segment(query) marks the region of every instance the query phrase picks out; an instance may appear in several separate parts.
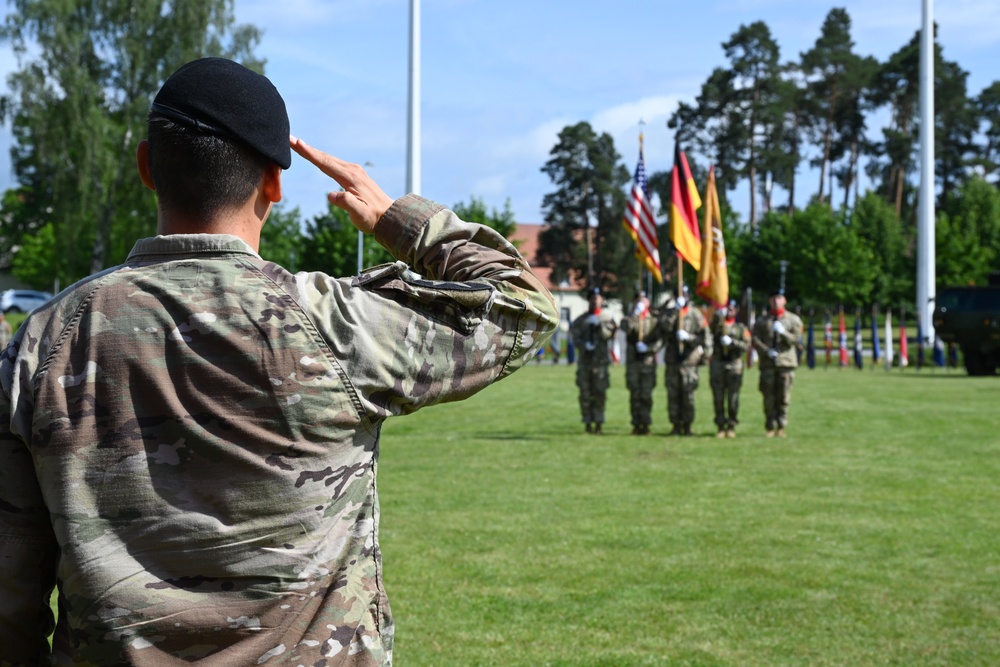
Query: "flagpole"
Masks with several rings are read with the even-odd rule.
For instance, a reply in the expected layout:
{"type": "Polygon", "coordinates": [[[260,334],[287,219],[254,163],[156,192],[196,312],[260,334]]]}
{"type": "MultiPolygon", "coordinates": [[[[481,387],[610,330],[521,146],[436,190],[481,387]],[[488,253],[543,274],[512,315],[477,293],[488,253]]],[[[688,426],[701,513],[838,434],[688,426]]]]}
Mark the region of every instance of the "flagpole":
{"type": "Polygon", "coordinates": [[[587,204],[587,196],[589,192],[589,182],[585,181],[582,188],[583,216],[587,231],[586,236],[587,242],[588,264],[588,289],[595,287],[594,282],[593,249],[593,229],[591,225],[589,212],[587,204]]]}
{"type": "MultiPolygon", "coordinates": [[[[638,292],[643,292],[643,263],[641,259],[638,262],[637,292],[636,296],[638,296],[638,292]]],[[[641,128],[645,123],[640,119],[639,126],[640,124],[640,131],[638,139],[640,156],[644,156],[644,136],[641,128]]],[[[646,295],[651,297],[651,293],[646,295]]]]}
{"type": "Polygon", "coordinates": [[[409,71],[408,128],[406,192],[416,194],[421,194],[420,152],[421,154],[420,128],[420,0],[410,0],[410,36],[409,71]]]}
{"type": "Polygon", "coordinates": [[[935,341],[935,336],[932,317],[936,292],[935,258],[934,157],[934,31],[932,0],[923,0],[923,18],[920,42],[920,127],[919,131],[920,151],[920,184],[918,206],[917,316],[923,330],[923,335],[932,345],[935,341]]]}

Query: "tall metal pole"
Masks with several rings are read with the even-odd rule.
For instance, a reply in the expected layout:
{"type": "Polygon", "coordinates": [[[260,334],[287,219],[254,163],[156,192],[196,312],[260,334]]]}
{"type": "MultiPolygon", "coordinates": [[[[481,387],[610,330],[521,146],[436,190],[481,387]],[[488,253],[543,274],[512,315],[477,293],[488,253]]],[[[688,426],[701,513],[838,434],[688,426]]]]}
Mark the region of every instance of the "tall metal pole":
{"type": "Polygon", "coordinates": [[[409,64],[408,121],[407,168],[406,189],[408,193],[420,194],[421,188],[420,159],[421,150],[420,141],[420,0],[410,0],[410,41],[409,64]]]}
{"type": "Polygon", "coordinates": [[[920,45],[920,175],[921,173],[918,205],[917,274],[917,314],[926,340],[932,344],[935,339],[932,317],[936,295],[935,284],[936,280],[935,217],[934,196],[935,192],[934,169],[934,34],[932,0],[923,0],[923,18],[920,45]]]}

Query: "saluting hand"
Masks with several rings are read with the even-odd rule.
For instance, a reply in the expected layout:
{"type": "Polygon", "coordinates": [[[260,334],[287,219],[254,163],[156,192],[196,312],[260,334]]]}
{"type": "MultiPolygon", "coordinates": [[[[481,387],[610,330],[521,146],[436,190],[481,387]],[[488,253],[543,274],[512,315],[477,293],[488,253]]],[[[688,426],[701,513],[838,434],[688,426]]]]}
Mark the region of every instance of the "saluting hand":
{"type": "Polygon", "coordinates": [[[376,223],[394,202],[368,175],[360,165],[347,162],[310,146],[297,137],[290,137],[290,147],[301,156],[313,164],[343,187],[343,191],[328,193],[328,199],[331,204],[348,212],[351,222],[363,233],[373,233],[376,223]]]}

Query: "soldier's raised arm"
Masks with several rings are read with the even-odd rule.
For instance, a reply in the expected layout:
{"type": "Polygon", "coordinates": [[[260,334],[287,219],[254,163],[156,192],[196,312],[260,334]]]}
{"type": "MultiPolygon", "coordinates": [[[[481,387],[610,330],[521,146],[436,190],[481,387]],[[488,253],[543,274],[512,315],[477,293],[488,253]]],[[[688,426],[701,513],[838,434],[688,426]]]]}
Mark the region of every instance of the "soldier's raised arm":
{"type": "Polygon", "coordinates": [[[336,351],[354,359],[370,360],[357,365],[351,379],[367,412],[375,418],[407,413],[428,405],[465,398],[523,365],[545,344],[559,322],[554,300],[512,244],[490,228],[463,221],[445,207],[412,194],[394,201],[385,196],[361,168],[343,162],[294,139],[291,146],[343,186],[344,192],[330,194],[330,202],[347,210],[358,229],[370,232],[399,262],[373,269],[356,278],[350,288],[322,274],[300,274],[295,278],[315,308],[329,308],[330,322],[334,313],[365,325],[322,332],[336,351]]]}

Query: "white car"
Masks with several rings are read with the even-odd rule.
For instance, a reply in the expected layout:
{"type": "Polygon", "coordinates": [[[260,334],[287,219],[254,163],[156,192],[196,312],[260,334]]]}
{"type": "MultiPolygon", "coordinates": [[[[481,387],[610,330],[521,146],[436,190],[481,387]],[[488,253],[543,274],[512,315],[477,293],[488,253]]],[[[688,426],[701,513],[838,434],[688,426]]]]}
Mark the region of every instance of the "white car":
{"type": "Polygon", "coordinates": [[[52,293],[30,290],[23,290],[9,289],[0,294],[0,311],[7,313],[29,313],[49,301],[52,297],[52,293]]]}

